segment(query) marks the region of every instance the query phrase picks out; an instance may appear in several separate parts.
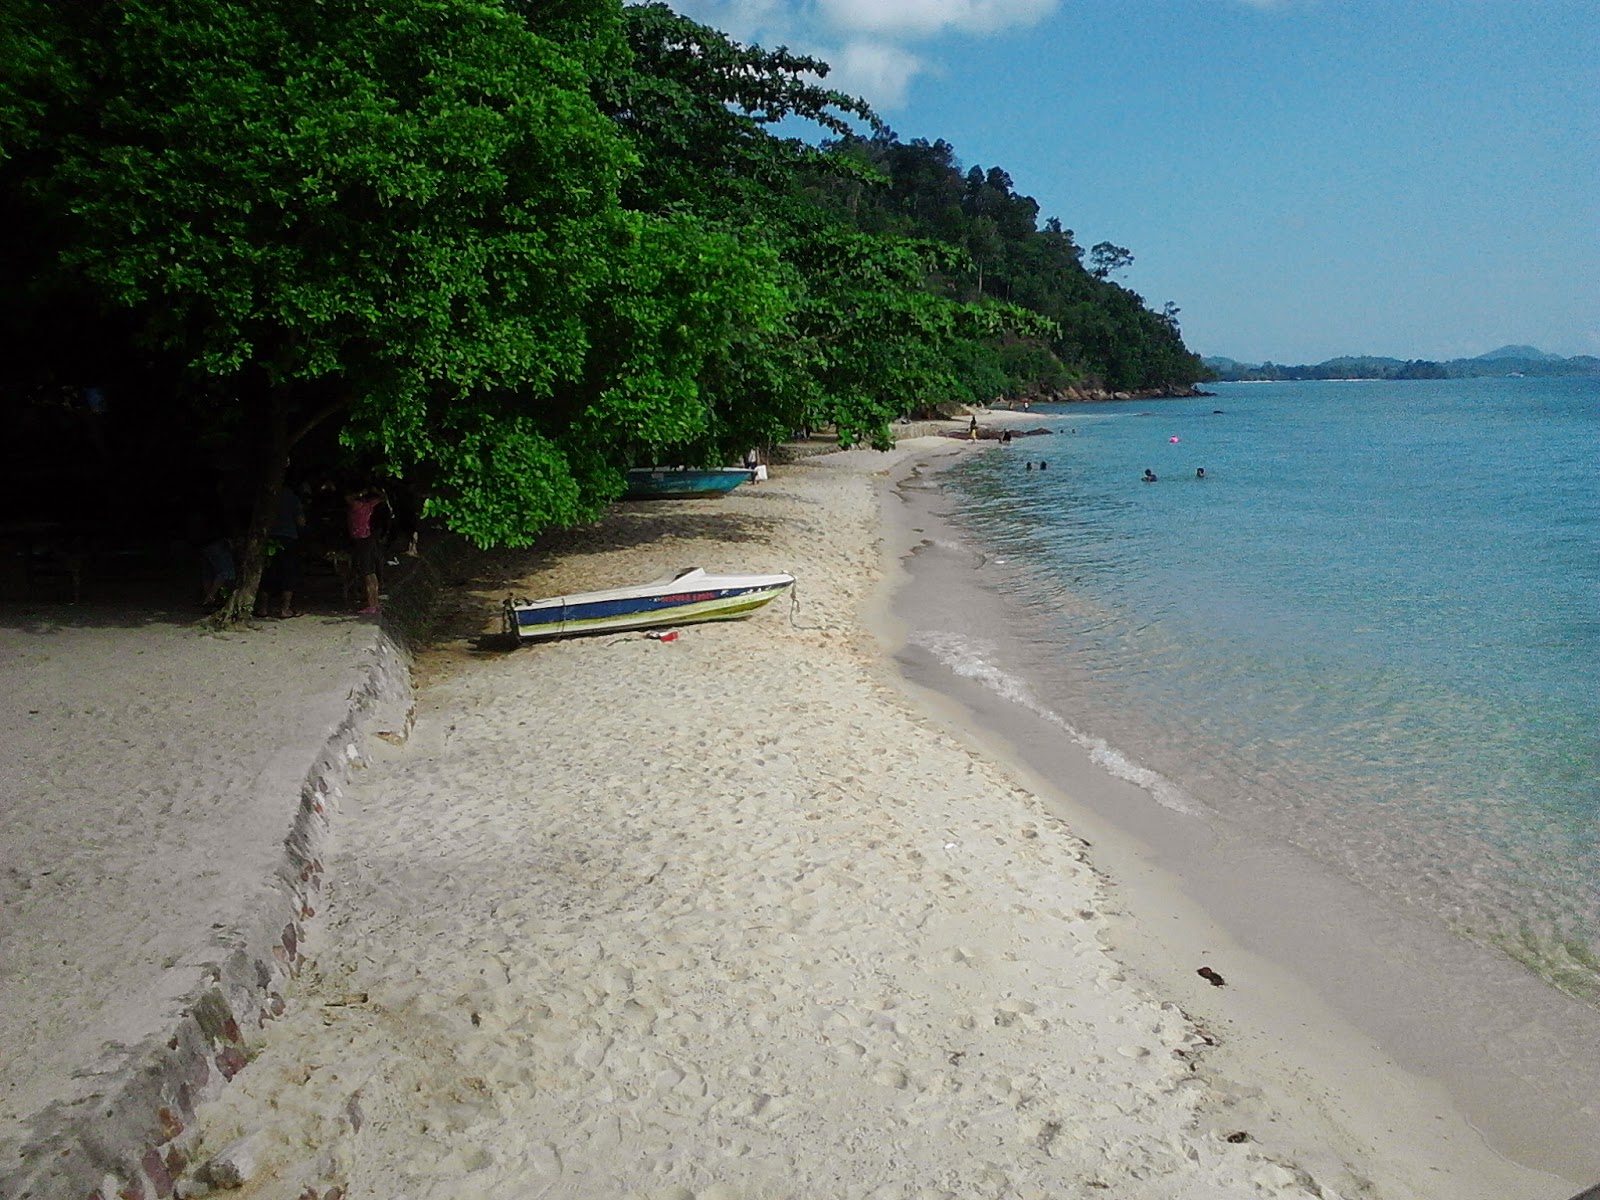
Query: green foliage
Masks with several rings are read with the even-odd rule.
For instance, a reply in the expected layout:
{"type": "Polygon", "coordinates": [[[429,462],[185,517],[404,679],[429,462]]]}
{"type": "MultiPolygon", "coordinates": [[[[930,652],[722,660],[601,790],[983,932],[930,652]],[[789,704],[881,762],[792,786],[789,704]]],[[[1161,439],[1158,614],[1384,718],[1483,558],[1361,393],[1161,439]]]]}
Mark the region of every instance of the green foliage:
{"type": "Polygon", "coordinates": [[[183,346],[197,372],[214,378],[259,371],[270,388],[338,375],[351,390],[402,405],[430,386],[464,391],[516,382],[544,392],[582,365],[582,305],[602,274],[587,247],[617,241],[616,178],[627,164],[625,149],[587,97],[586,78],[560,51],[497,5],[408,0],[225,3],[129,0],[101,60],[108,101],[99,121],[69,137],[49,185],[80,230],[64,261],[87,272],[115,301],[144,311],[152,338],[183,346]]]}
{"type": "Polygon", "coordinates": [[[941,245],[867,228],[828,208],[828,195],[881,188],[884,177],[862,156],[774,136],[766,127],[796,117],[848,138],[853,121],[879,126],[864,104],[811,82],[826,73],[826,64],[787,53],[742,46],[657,4],[627,9],[634,64],[623,76],[604,80],[598,94],[632,140],[642,166],[626,192],[631,202],[651,211],[689,213],[772,255],[783,300],[766,308],[774,323],[742,334],[730,328],[699,380],[713,417],[698,440],[682,430],[677,458],[712,460],[803,426],[835,425],[842,443],[888,446],[890,422],[909,410],[973,394],[959,383],[950,356],[974,328],[989,332],[1033,317],[1008,307],[975,311],[927,288],[930,273],[965,271],[967,260],[941,245]]]}
{"type": "Polygon", "coordinates": [[[962,305],[923,286],[927,277],[959,269],[964,261],[952,249],[937,243],[872,235],[837,227],[813,234],[790,252],[803,266],[808,289],[794,325],[814,349],[816,373],[825,398],[812,423],[836,424],[842,444],[889,445],[889,424],[900,415],[945,403],[992,399],[996,393],[980,397],[973,390],[982,380],[970,374],[963,378],[963,364],[976,362],[976,349],[1006,333],[1046,333],[1050,323],[1010,305],[962,305]]]}
{"type": "MultiPolygon", "coordinates": [[[[593,103],[585,63],[498,3],[335,0],[222,4],[129,0],[116,27],[96,43],[97,88],[112,97],[99,121],[66,137],[55,169],[39,183],[75,226],[61,262],[91,278],[116,303],[140,313],[147,338],[180,351],[196,379],[234,380],[243,406],[286,406],[291,427],[340,410],[346,444],[429,483],[432,510],[479,542],[527,542],[544,527],[590,516],[620,489],[620,474],[562,446],[610,421],[610,442],[639,435],[664,441],[701,421],[694,382],[697,337],[711,338],[772,299],[749,263],[714,235],[625,214],[617,190],[635,161],[615,126],[593,103]]],[[[581,40],[590,59],[600,58],[590,29],[581,40]]],[[[589,11],[617,18],[614,4],[592,3],[589,11]]]]}
{"type": "Polygon", "coordinates": [[[1096,279],[1104,279],[1132,264],[1134,260],[1132,253],[1125,248],[1117,246],[1109,242],[1100,242],[1093,246],[1089,253],[1091,272],[1096,279]]]}
{"type": "MultiPolygon", "coordinates": [[[[1054,323],[1048,349],[1056,361],[1053,366],[1030,363],[1015,374],[1007,368],[1006,394],[1032,394],[1043,379],[1089,379],[1115,390],[1183,386],[1206,375],[1197,357],[1185,350],[1173,315],[1148,311],[1142,298],[1106,278],[1132,261],[1132,253],[1107,241],[1094,246],[1088,270],[1072,233],[1053,217],[1038,228],[1039,205],[1030,197],[1015,194],[1011,177],[1001,168],[972,167],[964,172],[947,141],[901,141],[883,129],[870,138],[843,139],[830,148],[835,157],[880,169],[887,183],[877,189],[831,180],[817,181],[813,191],[829,209],[865,231],[931,239],[966,252],[966,265],[939,276],[935,282],[951,298],[980,302],[1000,298],[1054,323]]],[[[987,360],[977,350],[966,350],[961,357],[968,365],[987,360]]]]}
{"type": "Polygon", "coordinates": [[[976,340],[967,340],[952,346],[947,360],[954,379],[957,403],[970,406],[987,405],[1007,395],[1014,387],[1016,378],[1008,368],[1000,346],[976,340]]]}
{"type": "Polygon", "coordinates": [[[1071,232],[1048,220],[1000,168],[962,172],[947,142],[901,144],[860,101],[823,86],[824,62],[739,44],[656,3],[624,8],[618,0],[138,0],[72,5],[16,0],[0,9],[0,211],[13,226],[0,312],[27,314],[40,287],[62,308],[97,299],[103,329],[125,329],[176,366],[161,421],[198,411],[208,432],[263,459],[252,537],[257,552],[289,447],[326,421],[350,455],[420,486],[430,515],[483,545],[528,543],[543,529],[591,517],[621,492],[623,467],[642,462],[718,463],[802,425],[836,427],[842,443],[887,446],[893,420],[911,411],[1045,389],[1090,374],[1121,388],[1196,377],[1172,311],[1151,314],[1138,297],[1086,271],[1071,232]],[[819,147],[774,131],[795,119],[834,137],[819,147]]]}
{"type": "Polygon", "coordinates": [[[996,349],[1001,369],[1014,388],[1019,384],[1022,395],[1047,393],[1062,387],[1070,381],[1064,366],[1044,341],[1037,339],[1020,340],[1010,339],[996,349]]]}
{"type": "Polygon", "coordinates": [[[803,119],[841,136],[851,132],[852,120],[875,124],[877,120],[862,101],[812,82],[828,75],[828,64],[809,57],[742,45],[655,2],[624,9],[632,61],[596,80],[596,96],[639,152],[642,165],[626,184],[626,203],[646,211],[689,210],[699,215],[748,221],[770,211],[778,200],[792,191],[798,168],[820,162],[821,152],[799,139],[774,136],[767,128],[789,118],[803,119]]]}
{"type": "Polygon", "coordinates": [[[60,49],[61,32],[55,11],[40,0],[9,0],[0,7],[0,92],[0,164],[41,143],[47,135],[52,106],[62,98],[78,96],[79,88],[60,49]]]}

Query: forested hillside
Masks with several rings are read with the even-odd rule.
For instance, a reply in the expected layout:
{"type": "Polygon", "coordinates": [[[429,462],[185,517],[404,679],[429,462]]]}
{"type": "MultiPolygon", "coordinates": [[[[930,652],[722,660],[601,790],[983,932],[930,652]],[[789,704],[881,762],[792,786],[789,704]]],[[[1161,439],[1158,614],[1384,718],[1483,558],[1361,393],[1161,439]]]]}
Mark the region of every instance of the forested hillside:
{"type": "Polygon", "coordinates": [[[1206,357],[1203,362],[1217,380],[1225,381],[1278,381],[1366,379],[1382,380],[1475,378],[1520,375],[1546,377],[1600,376],[1600,360],[1591,355],[1565,358],[1522,347],[1509,347],[1483,355],[1440,362],[1369,356],[1343,356],[1312,365],[1248,364],[1222,357],[1206,357]],[[1524,349],[1530,352],[1524,356],[1514,352],[1524,349]]]}
{"type": "Polygon", "coordinates": [[[960,270],[934,281],[948,294],[968,303],[1009,302],[1051,319],[1052,335],[1033,339],[1007,338],[973,357],[973,387],[980,395],[1037,392],[1087,380],[1100,389],[1119,391],[1184,387],[1208,375],[1199,358],[1186,350],[1179,332],[1176,306],[1168,302],[1158,314],[1147,308],[1142,298],[1108,278],[1134,261],[1129,250],[1103,241],[1085,252],[1056,216],[1039,223],[1039,206],[1033,198],[1015,193],[1011,176],[1000,167],[962,169],[953,147],[943,140],[902,142],[885,129],[874,136],[832,144],[829,151],[864,163],[887,183],[850,178],[819,190],[831,210],[871,233],[931,239],[964,252],[960,270]]]}
{"type": "Polygon", "coordinates": [[[85,473],[63,486],[102,513],[148,527],[168,518],[131,500],[134,480],[246,472],[255,483],[239,609],[249,604],[264,556],[268,519],[286,472],[316,460],[408,481],[436,520],[482,544],[526,544],[543,529],[589,518],[621,493],[625,467],[644,462],[713,463],[803,426],[836,428],[842,443],[888,444],[892,421],[911,411],[1090,381],[1114,390],[1183,387],[1205,372],[1182,345],[1172,305],[1159,315],[1109,279],[1131,256],[1106,242],[1085,253],[998,169],[962,171],[947,143],[899,142],[861,102],[822,86],[826,64],[744,46],[657,5],[624,8],[617,0],[101,0],[72,5],[12,0],[0,13],[0,212],[8,231],[0,261],[5,441],[15,459],[85,473]],[[796,117],[823,131],[820,146],[773,132],[796,117]],[[88,423],[88,455],[62,431],[88,423]]]}

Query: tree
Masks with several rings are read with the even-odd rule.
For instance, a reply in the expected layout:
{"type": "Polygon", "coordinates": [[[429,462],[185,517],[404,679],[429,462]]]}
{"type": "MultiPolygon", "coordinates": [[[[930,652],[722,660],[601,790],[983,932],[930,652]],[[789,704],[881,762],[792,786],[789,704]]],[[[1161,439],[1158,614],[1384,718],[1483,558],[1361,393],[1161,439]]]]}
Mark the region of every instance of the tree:
{"type": "Polygon", "coordinates": [[[984,289],[983,285],[985,266],[995,264],[1002,254],[1004,245],[996,222],[989,217],[982,216],[971,219],[964,241],[964,246],[977,268],[977,295],[982,297],[984,289]]]}
{"type": "Polygon", "coordinates": [[[1096,279],[1058,220],[1037,229],[1038,206],[998,167],[963,174],[948,142],[899,143],[863,103],[822,86],[826,63],[738,44],[657,4],[623,8],[618,0],[132,0],[66,5],[16,0],[0,16],[9,72],[0,82],[0,212],[12,230],[0,291],[8,315],[40,310],[24,281],[54,284],[56,312],[102,304],[102,319],[177,363],[183,387],[151,390],[167,427],[186,417],[257,451],[261,462],[238,608],[249,604],[263,561],[267,523],[290,450],[313,429],[334,430],[350,453],[426,488],[429,513],[482,544],[524,544],[544,528],[592,516],[622,489],[621,467],[645,458],[707,463],[803,424],[836,424],[844,441],[888,444],[890,421],[911,407],[1037,385],[1067,369],[1140,384],[1181,374],[1186,357],[1176,326],[1103,277],[1132,258],[1107,242],[1095,248],[1096,279]],[[813,147],[774,128],[791,118],[812,122],[835,138],[813,147]]]}
{"type": "Polygon", "coordinates": [[[827,63],[787,51],[741,45],[719,32],[654,3],[624,8],[630,56],[596,78],[595,91],[599,104],[626,134],[641,163],[624,188],[626,203],[643,211],[689,210],[698,214],[747,219],[794,192],[799,167],[823,163],[823,152],[798,138],[776,136],[769,127],[796,117],[837,135],[850,134],[854,121],[876,127],[878,121],[864,102],[818,84],[830,72],[827,63]]]}
{"type": "Polygon", "coordinates": [[[933,240],[965,251],[971,265],[952,274],[945,267],[931,271],[924,286],[945,297],[972,297],[986,303],[999,296],[1054,323],[1045,351],[1055,365],[1027,366],[1028,356],[997,354],[993,344],[962,348],[960,358],[970,378],[992,380],[991,371],[1005,371],[1009,395],[1056,386],[1066,378],[1094,381],[1117,389],[1155,389],[1187,384],[1205,376],[1204,365],[1184,348],[1177,330],[1166,314],[1148,311],[1139,297],[1104,277],[1132,262],[1129,250],[1101,242],[1095,272],[1086,269],[1073,233],[1052,216],[1039,225],[1037,202],[1013,192],[1013,179],[1002,168],[962,167],[947,142],[899,144],[888,130],[880,130],[870,139],[845,140],[836,148],[877,166],[888,176],[888,188],[853,187],[845,204],[838,202],[838,191],[818,189],[819,201],[858,229],[933,240]]]}
{"type": "Polygon", "coordinates": [[[1109,242],[1100,242],[1090,249],[1091,272],[1095,278],[1103,280],[1132,264],[1134,257],[1130,251],[1109,242]]]}
{"type": "Polygon", "coordinates": [[[6,67],[0,74],[0,163],[38,144],[44,135],[46,118],[55,97],[76,92],[76,84],[57,43],[59,31],[55,14],[38,0],[10,0],[0,8],[0,60],[6,67]]]}
{"type": "MultiPolygon", "coordinates": [[[[923,181],[911,190],[927,217],[963,231],[959,187],[936,187],[955,168],[948,143],[897,145],[862,102],[818,86],[807,75],[824,76],[826,65],[787,53],[742,46],[657,4],[627,9],[634,60],[622,76],[601,85],[602,103],[628,133],[644,164],[630,197],[651,211],[684,213],[731,231],[742,246],[763,247],[779,260],[789,311],[761,332],[731,337],[708,357],[700,381],[718,438],[765,442],[801,425],[834,425],[842,442],[888,446],[892,419],[918,404],[957,397],[961,389],[945,358],[968,325],[998,330],[1008,319],[1034,320],[1010,307],[973,315],[927,288],[930,271],[971,271],[970,261],[944,247],[898,236],[890,222],[886,228],[862,229],[862,197],[886,182],[871,166],[875,152],[893,154],[905,172],[923,181]],[[840,136],[819,149],[769,133],[768,126],[788,117],[806,119],[840,136]],[[875,131],[870,143],[851,135],[852,120],[875,131]]],[[[679,460],[729,450],[734,444],[683,440],[677,444],[679,460]]],[[[993,236],[982,246],[999,251],[993,236]]]]}
{"type": "Polygon", "coordinates": [[[693,426],[696,339],[727,324],[731,310],[759,316],[772,298],[750,253],[677,221],[625,215],[617,191],[635,163],[625,139],[592,100],[590,66],[626,55],[615,0],[579,0],[545,11],[548,28],[582,31],[576,51],[541,34],[533,18],[486,0],[126,0],[106,22],[87,8],[67,38],[76,72],[102,100],[96,119],[72,129],[36,185],[71,222],[61,266],[91,279],[112,303],[137,313],[144,337],[179,353],[196,388],[230,397],[214,418],[256,441],[263,457],[236,609],[249,605],[260,575],[267,524],[292,445],[321,422],[339,417],[344,441],[394,472],[423,471],[432,491],[428,510],[481,543],[526,543],[543,527],[591,515],[622,486],[606,451],[615,443],[693,426]]]}
{"type": "Polygon", "coordinates": [[[966,305],[928,291],[923,282],[932,274],[960,271],[969,266],[955,249],[931,242],[867,235],[835,226],[818,232],[792,249],[807,281],[806,296],[792,324],[812,356],[820,399],[814,422],[836,424],[842,445],[865,444],[883,449],[892,445],[891,423],[907,411],[970,398],[956,373],[952,358],[964,355],[963,343],[988,341],[1009,333],[1046,337],[1055,331],[1050,322],[1007,304],[966,305]]]}

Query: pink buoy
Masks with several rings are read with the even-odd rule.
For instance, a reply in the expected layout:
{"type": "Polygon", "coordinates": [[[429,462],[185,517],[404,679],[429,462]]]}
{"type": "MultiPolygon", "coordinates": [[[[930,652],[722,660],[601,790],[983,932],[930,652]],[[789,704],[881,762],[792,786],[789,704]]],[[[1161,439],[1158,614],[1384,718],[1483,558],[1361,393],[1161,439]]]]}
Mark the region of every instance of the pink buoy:
{"type": "Polygon", "coordinates": [[[1178,436],[1174,435],[1169,439],[1171,443],[1175,444],[1179,443],[1180,439],[1178,436]]]}

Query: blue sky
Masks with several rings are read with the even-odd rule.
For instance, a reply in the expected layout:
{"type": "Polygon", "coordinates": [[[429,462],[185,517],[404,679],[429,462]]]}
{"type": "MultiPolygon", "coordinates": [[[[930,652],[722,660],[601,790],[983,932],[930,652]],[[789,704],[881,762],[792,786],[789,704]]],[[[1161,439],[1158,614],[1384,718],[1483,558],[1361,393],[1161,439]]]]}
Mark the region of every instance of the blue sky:
{"type": "Polygon", "coordinates": [[[867,97],[903,140],[945,138],[966,165],[1001,166],[1085,247],[1106,239],[1132,250],[1136,262],[1117,278],[1156,307],[1174,301],[1190,349],[1249,361],[1314,362],[1349,352],[1446,359],[1525,342],[1557,354],[1600,354],[1600,3],[1557,0],[918,0],[675,0],[674,8],[739,39],[814,53],[835,65],[829,84],[867,97]]]}

